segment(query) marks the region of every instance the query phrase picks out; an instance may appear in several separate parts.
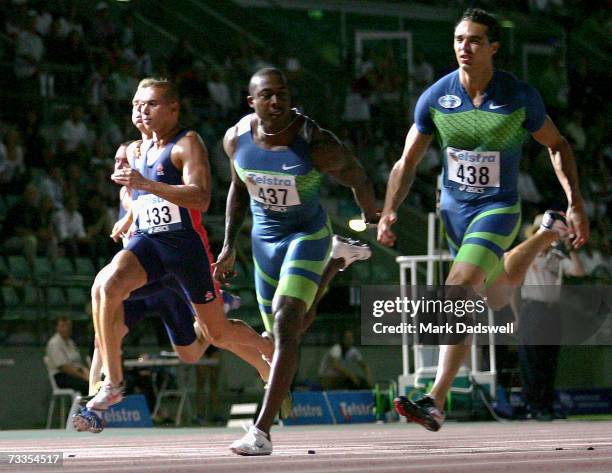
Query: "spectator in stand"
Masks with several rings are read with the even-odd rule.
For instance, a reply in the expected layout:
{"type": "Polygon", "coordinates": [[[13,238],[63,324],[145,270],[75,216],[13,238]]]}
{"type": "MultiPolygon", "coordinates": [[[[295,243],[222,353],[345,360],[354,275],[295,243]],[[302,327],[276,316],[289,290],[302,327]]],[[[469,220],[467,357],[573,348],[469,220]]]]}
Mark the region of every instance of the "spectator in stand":
{"type": "Polygon", "coordinates": [[[18,194],[22,192],[25,185],[26,175],[26,169],[24,161],[24,151],[21,145],[21,140],[19,131],[17,127],[11,127],[7,132],[5,138],[4,143],[0,142],[0,189],[3,193],[18,194]]]}
{"type": "Polygon", "coordinates": [[[110,17],[107,3],[103,1],[97,3],[94,16],[91,23],[91,28],[87,37],[88,37],[93,46],[104,47],[112,42],[116,39],[118,31],[114,21],[110,17]]]}
{"type": "Polygon", "coordinates": [[[25,29],[28,18],[28,9],[27,0],[12,0],[11,4],[12,7],[8,13],[4,26],[7,34],[12,40],[16,39],[20,32],[25,29]]]}
{"type": "Polygon", "coordinates": [[[578,152],[584,151],[587,143],[586,132],[585,134],[583,123],[583,114],[581,110],[575,109],[572,113],[569,122],[565,126],[565,135],[571,142],[574,149],[578,152]]]}
{"type": "Polygon", "coordinates": [[[36,14],[34,11],[28,11],[27,18],[25,21],[25,28],[18,33],[15,46],[14,72],[17,79],[20,92],[31,97],[37,97],[39,94],[39,74],[44,53],[44,48],[43,41],[35,30],[36,14]]]}
{"type": "Polygon", "coordinates": [[[175,75],[177,83],[180,83],[185,75],[193,70],[194,62],[194,51],[190,42],[183,36],[177,44],[168,61],[168,69],[175,75]]]}
{"type": "MultiPolygon", "coordinates": [[[[50,243],[48,228],[43,226],[39,202],[39,197],[36,185],[30,182],[26,187],[21,198],[7,213],[6,221],[11,223],[3,227],[3,246],[4,250],[10,253],[20,252],[24,255],[29,265],[33,268],[39,245],[50,243]]],[[[46,246],[48,256],[52,257],[54,248],[48,245],[46,246]]]]}
{"type": "Polygon", "coordinates": [[[35,27],[37,32],[41,37],[46,38],[49,34],[51,30],[51,26],[53,21],[53,17],[50,11],[42,10],[37,13],[35,23],[35,27]]]}
{"type": "Polygon", "coordinates": [[[99,64],[96,70],[95,66],[87,79],[86,94],[86,99],[89,105],[94,106],[98,106],[111,97],[111,90],[112,86],[110,80],[110,67],[107,62],[99,58],[99,64]]]}
{"type": "Polygon", "coordinates": [[[90,133],[83,119],[83,109],[79,106],[73,106],[70,112],[69,118],[64,121],[60,129],[60,138],[63,142],[65,151],[69,153],[75,153],[81,148],[88,148],[90,144],[90,133]]]}
{"type": "Polygon", "coordinates": [[[135,70],[136,76],[140,78],[144,77],[148,77],[152,76],[153,72],[153,68],[152,61],[151,57],[149,53],[141,44],[137,44],[134,49],[136,61],[135,64],[135,70]]]}
{"type": "Polygon", "coordinates": [[[434,70],[431,64],[426,60],[425,55],[422,51],[418,51],[415,56],[415,65],[413,71],[412,78],[414,81],[414,88],[413,93],[414,97],[418,97],[423,91],[433,83],[434,75],[434,70]]]}
{"type": "Polygon", "coordinates": [[[235,108],[228,85],[225,82],[222,74],[219,69],[215,69],[212,73],[207,85],[208,90],[213,103],[218,112],[214,114],[220,118],[226,118],[230,112],[235,108]]]}
{"type": "Polygon", "coordinates": [[[24,154],[25,164],[27,168],[43,168],[42,154],[43,140],[41,133],[41,128],[40,117],[36,110],[30,109],[25,111],[25,114],[21,116],[21,120],[20,127],[24,149],[24,154]]]}
{"type": "Polygon", "coordinates": [[[65,182],[63,172],[61,167],[57,165],[53,165],[47,168],[47,172],[43,175],[40,181],[39,186],[41,196],[47,196],[51,199],[53,207],[58,210],[63,207],[63,193],[65,182]]]}
{"type": "Polygon", "coordinates": [[[84,227],[82,214],[78,211],[78,197],[73,194],[67,196],[64,208],[55,212],[53,216],[53,229],[60,248],[63,249],[64,255],[74,259],[81,255],[81,248],[87,245],[86,234],[84,227]]]}
{"type": "Polygon", "coordinates": [[[83,363],[79,352],[74,341],[72,339],[72,321],[66,316],[59,316],[56,321],[56,332],[49,340],[46,347],[46,356],[48,356],[51,373],[54,377],[58,387],[63,388],[73,389],[86,396],[89,391],[89,370],[83,363]]]}
{"type": "Polygon", "coordinates": [[[354,345],[354,336],[352,330],[346,330],[343,335],[342,342],[333,346],[324,357],[319,368],[319,373],[321,384],[325,390],[360,389],[367,389],[373,386],[373,382],[371,372],[359,350],[354,345]]]}
{"type": "Polygon", "coordinates": [[[101,257],[106,261],[112,252],[114,247],[113,242],[109,237],[113,225],[115,221],[110,220],[107,205],[99,195],[95,194],[90,196],[83,213],[87,238],[89,242],[88,249],[89,256],[96,268],[100,265],[98,263],[101,257]]]}
{"type": "Polygon", "coordinates": [[[112,72],[109,78],[111,87],[111,98],[116,104],[119,110],[127,108],[128,103],[132,100],[133,92],[138,86],[138,79],[134,76],[133,67],[129,62],[121,61],[116,71],[112,72]]]}

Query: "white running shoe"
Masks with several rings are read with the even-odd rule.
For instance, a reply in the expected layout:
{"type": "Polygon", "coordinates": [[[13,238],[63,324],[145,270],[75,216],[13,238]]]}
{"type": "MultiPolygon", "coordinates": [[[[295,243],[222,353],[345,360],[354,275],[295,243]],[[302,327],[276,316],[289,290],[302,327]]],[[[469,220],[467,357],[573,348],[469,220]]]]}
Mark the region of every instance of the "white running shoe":
{"type": "Polygon", "coordinates": [[[542,221],[540,225],[540,230],[549,231],[555,232],[561,240],[569,235],[569,230],[565,216],[563,212],[551,210],[547,210],[542,217],[542,221]]]}
{"type": "Polygon", "coordinates": [[[232,443],[230,447],[231,451],[239,455],[250,456],[270,455],[272,452],[272,443],[265,433],[253,425],[248,430],[242,438],[232,443]]]}
{"type": "Polygon", "coordinates": [[[125,387],[123,382],[118,386],[111,386],[110,383],[105,383],[102,387],[96,394],[94,397],[87,402],[86,407],[91,410],[96,410],[103,411],[108,409],[109,407],[122,401],[125,387]]]}
{"type": "Polygon", "coordinates": [[[332,253],[331,257],[334,259],[344,258],[344,266],[340,271],[346,270],[354,261],[361,260],[366,260],[370,258],[372,254],[370,247],[365,243],[358,240],[334,235],[333,240],[332,253]]]}

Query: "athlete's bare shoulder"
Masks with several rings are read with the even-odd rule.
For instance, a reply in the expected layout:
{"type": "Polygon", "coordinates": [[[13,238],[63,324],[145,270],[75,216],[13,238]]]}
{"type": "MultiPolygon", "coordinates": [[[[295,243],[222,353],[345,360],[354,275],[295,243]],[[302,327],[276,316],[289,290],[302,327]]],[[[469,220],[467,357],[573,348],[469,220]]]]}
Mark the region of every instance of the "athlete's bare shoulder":
{"type": "Polygon", "coordinates": [[[249,114],[244,117],[240,120],[233,126],[229,128],[226,132],[224,136],[223,143],[224,150],[229,158],[233,158],[234,153],[235,153],[239,137],[244,133],[251,130],[251,123],[254,117],[254,114],[249,114]]]}
{"type": "Polygon", "coordinates": [[[208,160],[208,152],[205,143],[199,134],[195,130],[190,130],[178,140],[172,149],[171,154],[171,158],[174,164],[178,167],[187,162],[203,161],[203,162],[208,160]]]}

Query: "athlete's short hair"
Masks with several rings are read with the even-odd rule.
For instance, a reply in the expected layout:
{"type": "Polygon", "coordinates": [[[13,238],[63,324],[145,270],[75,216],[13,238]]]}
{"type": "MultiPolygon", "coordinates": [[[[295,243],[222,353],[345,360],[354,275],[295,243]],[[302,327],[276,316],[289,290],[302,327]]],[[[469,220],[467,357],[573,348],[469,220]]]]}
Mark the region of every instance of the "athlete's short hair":
{"type": "Polygon", "coordinates": [[[167,79],[163,78],[158,78],[148,77],[141,80],[138,85],[138,88],[147,88],[152,87],[159,88],[163,89],[163,97],[167,100],[172,102],[176,102],[180,101],[180,97],[178,89],[176,85],[167,79]]]}
{"type": "Polygon", "coordinates": [[[501,27],[499,22],[494,15],[480,8],[470,8],[465,10],[456,24],[455,27],[460,23],[467,20],[487,26],[487,36],[490,43],[500,41],[501,33],[501,27]]]}
{"type": "Polygon", "coordinates": [[[267,67],[257,70],[251,77],[249,84],[249,94],[253,95],[255,84],[255,80],[261,77],[265,77],[271,75],[275,75],[287,86],[287,80],[285,75],[280,69],[271,67],[267,67]]]}

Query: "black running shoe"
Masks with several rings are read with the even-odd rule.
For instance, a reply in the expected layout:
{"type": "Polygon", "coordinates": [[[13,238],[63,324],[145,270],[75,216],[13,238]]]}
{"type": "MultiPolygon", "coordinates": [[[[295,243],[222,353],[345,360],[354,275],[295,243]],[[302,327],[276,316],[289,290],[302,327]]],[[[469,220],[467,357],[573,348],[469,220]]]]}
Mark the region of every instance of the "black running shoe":
{"type": "Polygon", "coordinates": [[[407,418],[407,420],[421,425],[427,429],[434,432],[439,430],[443,424],[445,419],[445,414],[436,407],[434,400],[431,396],[425,396],[417,401],[413,402],[404,396],[400,396],[394,399],[394,406],[397,413],[407,418]]]}

